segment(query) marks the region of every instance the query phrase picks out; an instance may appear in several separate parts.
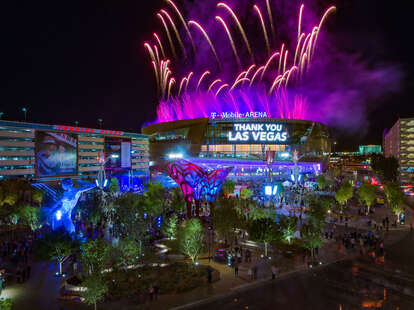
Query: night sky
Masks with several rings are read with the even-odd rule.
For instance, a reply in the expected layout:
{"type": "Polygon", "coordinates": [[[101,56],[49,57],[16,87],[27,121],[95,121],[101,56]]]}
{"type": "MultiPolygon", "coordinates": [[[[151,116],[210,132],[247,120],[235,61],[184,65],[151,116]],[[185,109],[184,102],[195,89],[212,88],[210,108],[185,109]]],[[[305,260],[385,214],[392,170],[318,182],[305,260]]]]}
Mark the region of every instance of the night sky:
{"type": "MultiPolygon", "coordinates": [[[[4,112],[3,120],[23,120],[22,106],[28,108],[28,121],[41,123],[74,125],[75,120],[83,127],[98,127],[97,118],[103,118],[103,128],[139,132],[142,124],[155,119],[157,100],[154,78],[143,43],[159,25],[153,14],[164,5],[160,0],[110,1],[21,1],[3,0],[0,4],[1,47],[0,70],[2,78],[0,96],[0,112],[4,112]]],[[[393,5],[389,1],[367,0],[342,0],[322,3],[337,5],[338,11],[329,23],[329,32],[337,35],[337,43],[346,49],[347,53],[354,53],[369,66],[387,65],[395,67],[401,74],[398,90],[386,94],[373,102],[367,102],[368,122],[364,126],[363,134],[350,134],[342,130],[332,130],[333,137],[338,140],[337,150],[355,150],[358,144],[380,144],[384,128],[390,128],[399,117],[414,117],[413,101],[414,69],[412,42],[412,9],[393,5]]]]}

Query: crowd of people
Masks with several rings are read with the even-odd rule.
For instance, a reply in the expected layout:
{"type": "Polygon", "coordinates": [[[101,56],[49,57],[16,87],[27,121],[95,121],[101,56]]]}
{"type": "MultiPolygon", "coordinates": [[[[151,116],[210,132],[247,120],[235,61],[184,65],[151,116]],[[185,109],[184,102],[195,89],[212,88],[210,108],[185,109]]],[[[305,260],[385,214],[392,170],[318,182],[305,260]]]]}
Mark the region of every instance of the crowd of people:
{"type": "Polygon", "coordinates": [[[32,247],[33,243],[31,239],[26,238],[18,241],[4,241],[0,242],[0,293],[7,283],[14,281],[16,283],[23,283],[30,278],[31,274],[31,265],[29,259],[29,257],[32,251],[32,247]]]}

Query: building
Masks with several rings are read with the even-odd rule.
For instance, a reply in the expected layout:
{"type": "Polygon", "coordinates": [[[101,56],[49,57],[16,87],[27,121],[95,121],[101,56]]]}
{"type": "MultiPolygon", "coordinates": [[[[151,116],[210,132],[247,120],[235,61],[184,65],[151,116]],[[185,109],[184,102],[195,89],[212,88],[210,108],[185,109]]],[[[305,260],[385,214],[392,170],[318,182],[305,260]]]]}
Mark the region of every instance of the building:
{"type": "Polygon", "coordinates": [[[401,181],[407,181],[414,176],[414,118],[402,118],[397,121],[392,127],[389,131],[384,134],[383,143],[384,156],[389,157],[393,156],[397,159],[400,165],[400,169],[401,181]]]}
{"type": "Polygon", "coordinates": [[[150,156],[153,167],[152,169],[160,173],[157,169],[164,162],[184,158],[194,163],[214,169],[229,166],[234,167],[228,177],[262,177],[266,172],[270,164],[274,178],[283,179],[292,175],[293,170],[299,169],[299,174],[318,174],[327,164],[327,155],[330,150],[330,145],[328,128],[323,124],[310,121],[287,119],[265,118],[233,118],[229,119],[201,118],[153,124],[143,127],[142,132],[150,137],[150,156]]]}
{"type": "Polygon", "coordinates": [[[142,134],[130,133],[119,131],[68,126],[62,125],[51,125],[17,122],[0,120],[0,179],[11,178],[25,178],[41,182],[61,180],[67,178],[77,179],[82,178],[95,178],[100,170],[104,170],[107,175],[120,177],[121,186],[130,186],[137,182],[147,180],[149,173],[149,152],[148,137],[142,134]]]}

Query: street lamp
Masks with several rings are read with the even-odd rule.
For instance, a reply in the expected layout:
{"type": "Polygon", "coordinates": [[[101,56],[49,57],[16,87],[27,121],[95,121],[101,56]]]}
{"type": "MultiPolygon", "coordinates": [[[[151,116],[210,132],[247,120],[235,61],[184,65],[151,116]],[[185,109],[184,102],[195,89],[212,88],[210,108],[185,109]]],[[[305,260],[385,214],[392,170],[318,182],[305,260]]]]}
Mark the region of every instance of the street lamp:
{"type": "Polygon", "coordinates": [[[101,129],[102,129],[102,127],[103,119],[99,118],[98,121],[99,124],[101,129]]]}
{"type": "Polygon", "coordinates": [[[77,128],[79,123],[78,121],[75,121],[75,124],[77,128]]]}
{"type": "Polygon", "coordinates": [[[27,117],[27,110],[28,112],[27,108],[23,107],[22,110],[24,114],[24,120],[26,123],[27,117]]]}
{"type": "Polygon", "coordinates": [[[2,119],[2,117],[4,113],[5,112],[0,112],[0,119],[2,119]]]}

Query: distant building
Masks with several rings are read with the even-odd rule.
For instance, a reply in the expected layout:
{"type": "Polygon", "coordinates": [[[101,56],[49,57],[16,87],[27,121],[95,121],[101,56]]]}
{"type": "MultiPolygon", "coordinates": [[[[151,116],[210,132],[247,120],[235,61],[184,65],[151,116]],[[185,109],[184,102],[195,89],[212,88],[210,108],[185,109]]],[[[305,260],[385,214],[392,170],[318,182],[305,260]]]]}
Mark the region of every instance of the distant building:
{"type": "Polygon", "coordinates": [[[400,165],[401,179],[403,181],[408,181],[414,174],[414,118],[402,118],[397,121],[392,127],[389,131],[384,134],[383,142],[384,156],[389,157],[393,156],[397,159],[400,165]]]}
{"type": "Polygon", "coordinates": [[[128,183],[128,187],[137,180],[146,181],[149,175],[149,145],[148,136],[141,134],[110,130],[61,125],[51,125],[9,121],[0,120],[0,179],[11,178],[25,178],[40,182],[61,180],[65,178],[95,178],[100,169],[104,168],[107,175],[119,177],[122,183],[128,183]]]}
{"type": "Polygon", "coordinates": [[[380,154],[382,153],[382,149],[381,145],[360,145],[358,149],[358,155],[378,154],[380,154]]]}

